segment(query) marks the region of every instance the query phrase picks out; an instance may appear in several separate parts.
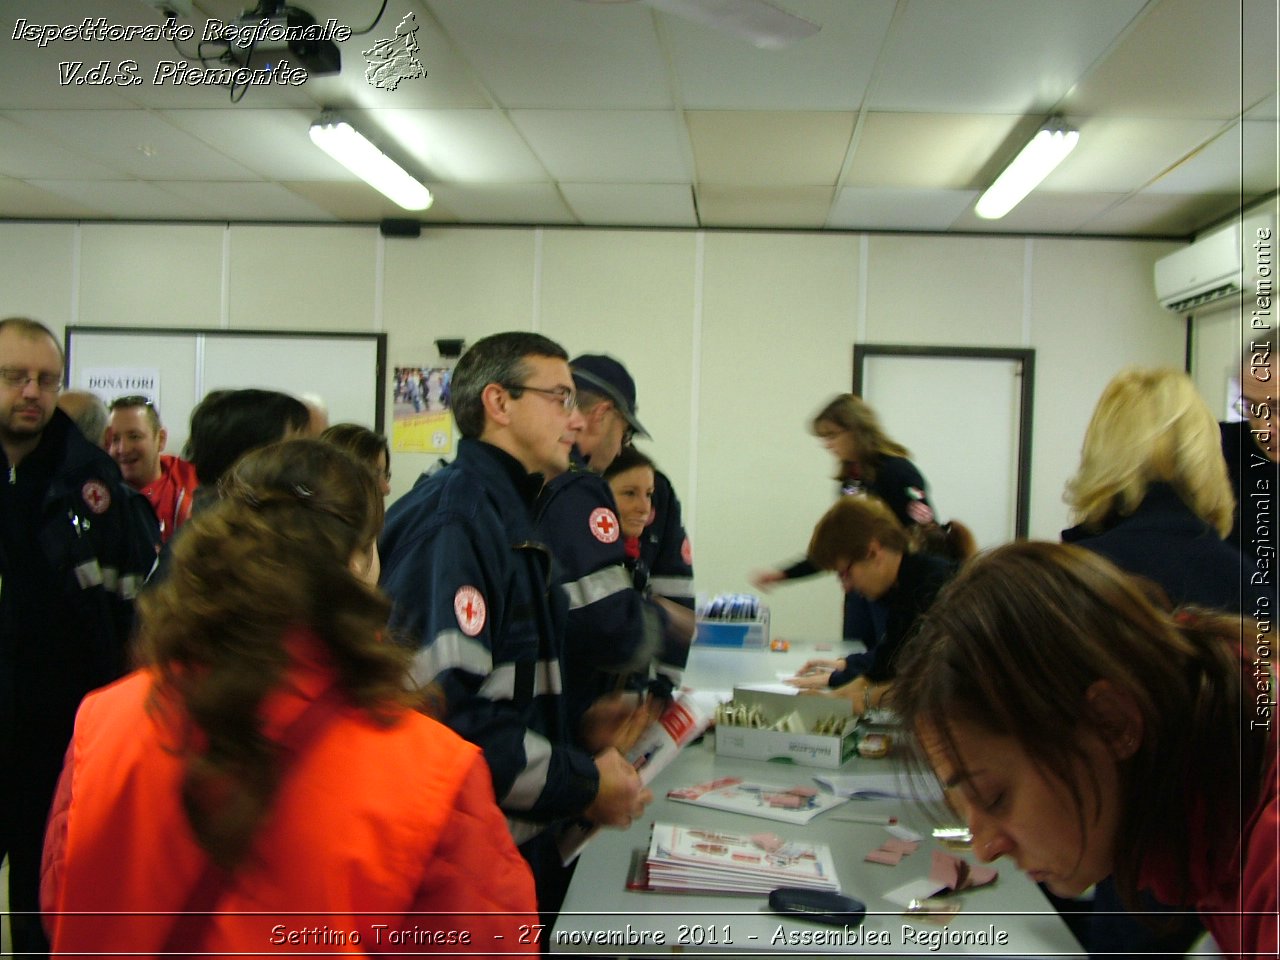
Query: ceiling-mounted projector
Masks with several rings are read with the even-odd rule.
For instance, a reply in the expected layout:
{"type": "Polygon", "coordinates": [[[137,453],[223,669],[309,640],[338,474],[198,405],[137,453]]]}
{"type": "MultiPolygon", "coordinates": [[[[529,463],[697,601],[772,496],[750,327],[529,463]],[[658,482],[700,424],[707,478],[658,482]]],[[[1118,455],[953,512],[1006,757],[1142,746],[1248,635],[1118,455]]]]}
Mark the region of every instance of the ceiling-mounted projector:
{"type": "Polygon", "coordinates": [[[215,39],[227,45],[227,52],[239,65],[251,67],[268,65],[283,59],[285,55],[312,74],[318,75],[339,73],[341,68],[340,52],[334,41],[348,39],[352,30],[332,19],[322,25],[308,12],[298,7],[284,4],[281,0],[261,0],[257,7],[246,11],[235,20],[222,23],[215,39]]]}

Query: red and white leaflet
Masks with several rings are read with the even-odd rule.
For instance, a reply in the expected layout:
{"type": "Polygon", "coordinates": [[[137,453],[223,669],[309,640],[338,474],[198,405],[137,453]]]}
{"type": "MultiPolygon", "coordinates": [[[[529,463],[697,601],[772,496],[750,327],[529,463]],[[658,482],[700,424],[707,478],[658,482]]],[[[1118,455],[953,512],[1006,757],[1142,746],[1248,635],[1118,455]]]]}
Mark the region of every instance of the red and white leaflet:
{"type": "MultiPolygon", "coordinates": [[[[635,766],[642,783],[646,785],[673,761],[682,749],[704,732],[712,720],[712,713],[700,706],[697,700],[687,692],[683,692],[671,702],[660,716],[645,730],[627,755],[627,759],[635,766]]],[[[558,840],[558,846],[564,865],[573,862],[599,827],[578,823],[565,828],[558,840]]]]}

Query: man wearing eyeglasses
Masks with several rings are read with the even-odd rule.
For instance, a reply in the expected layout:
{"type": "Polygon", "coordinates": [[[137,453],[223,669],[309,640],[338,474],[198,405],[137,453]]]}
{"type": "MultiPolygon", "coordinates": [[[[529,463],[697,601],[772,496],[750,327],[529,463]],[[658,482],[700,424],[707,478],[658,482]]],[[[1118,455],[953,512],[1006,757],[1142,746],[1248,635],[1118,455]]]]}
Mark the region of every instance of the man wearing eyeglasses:
{"type": "Polygon", "coordinates": [[[159,541],[155,519],[145,501],[126,486],[109,456],[81,434],[66,414],[56,408],[64,365],[61,347],[47,327],[26,318],[0,319],[0,449],[3,453],[4,482],[0,484],[0,846],[9,859],[11,921],[15,952],[39,955],[47,950],[38,914],[39,869],[45,822],[80,700],[88,691],[118,678],[124,671],[135,593],[154,564],[159,541]]]}
{"type": "Polygon", "coordinates": [[[564,350],[544,336],[504,332],[478,341],[460,358],[451,379],[453,413],[461,436],[455,461],[421,481],[389,510],[380,546],[383,565],[381,586],[393,599],[392,629],[418,643],[413,675],[426,690],[429,703],[448,726],[483,749],[491,771],[495,794],[519,847],[533,868],[541,912],[548,916],[558,909],[567,879],[557,856],[552,827],[577,817],[606,826],[627,826],[652,798],[622,754],[610,745],[593,752],[576,745],[560,692],[565,604],[550,551],[534,533],[531,508],[546,476],[564,472],[583,423],[564,350]]]}
{"type": "Polygon", "coordinates": [[[584,725],[588,738],[598,713],[588,712],[604,698],[624,687],[635,687],[656,666],[653,689],[663,697],[671,693],[670,675],[684,665],[692,620],[665,598],[644,596],[634,588],[612,491],[601,475],[633,436],[649,436],[637,418],[635,382],[621,362],[606,355],[581,355],[570,363],[584,421],[569,469],[550,480],[539,500],[537,529],[559,562],[569,603],[566,637],[567,660],[565,686],[572,722],[584,725]],[[665,671],[661,664],[674,658],[679,662],[665,671]],[[684,655],[673,656],[670,648],[684,655]]]}
{"type": "Polygon", "coordinates": [[[143,495],[151,505],[159,522],[162,541],[167,543],[177,529],[190,517],[194,495],[198,482],[194,465],[178,457],[164,453],[167,435],[153,402],[147,396],[131,395],[118,398],[111,402],[108,430],[108,451],[119,467],[126,483],[143,495]]]}

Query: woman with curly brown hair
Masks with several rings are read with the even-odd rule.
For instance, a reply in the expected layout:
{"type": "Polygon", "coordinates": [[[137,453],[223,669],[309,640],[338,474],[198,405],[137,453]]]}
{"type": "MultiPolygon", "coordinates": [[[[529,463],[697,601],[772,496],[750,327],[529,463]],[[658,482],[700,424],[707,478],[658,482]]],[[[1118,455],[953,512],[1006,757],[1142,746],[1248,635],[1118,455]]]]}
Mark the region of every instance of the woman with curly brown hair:
{"type": "Polygon", "coordinates": [[[383,638],[389,603],[375,588],[383,507],[372,473],[344,452],[318,440],[288,440],[250,453],[222,480],[222,499],[192,520],[175,543],[171,576],[140,600],[142,670],[84,700],[47,834],[42,897],[54,951],[271,953],[271,945],[320,945],[354,953],[432,949],[474,952],[519,950],[518,925],[536,923],[532,880],[495,804],[488,770],[478,749],[413,709],[406,652],[383,638]]]}
{"type": "Polygon", "coordinates": [[[1280,830],[1276,736],[1272,726],[1275,684],[1273,624],[1187,608],[1171,614],[1156,605],[1147,590],[1106,560],[1077,546],[1024,542],[999,548],[970,562],[938,598],[900,660],[891,700],[973,835],[973,853],[986,862],[1005,856],[1057,896],[1075,897],[1112,874],[1124,902],[1137,909],[1140,891],[1198,913],[1224,953],[1234,956],[1275,956],[1277,940],[1277,834],[1280,830]]]}

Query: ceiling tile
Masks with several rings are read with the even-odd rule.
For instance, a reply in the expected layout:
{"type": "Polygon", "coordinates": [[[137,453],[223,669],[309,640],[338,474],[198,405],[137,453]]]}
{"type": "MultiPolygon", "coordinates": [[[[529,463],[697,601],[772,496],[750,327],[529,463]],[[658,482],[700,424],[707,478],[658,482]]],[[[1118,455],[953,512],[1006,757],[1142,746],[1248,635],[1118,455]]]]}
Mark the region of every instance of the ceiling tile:
{"type": "Polygon", "coordinates": [[[66,198],[23,181],[0,177],[0,217],[10,218],[61,219],[87,219],[102,216],[104,212],[97,207],[66,198]]]}
{"type": "Polygon", "coordinates": [[[328,212],[336,219],[347,222],[377,222],[386,218],[408,218],[423,221],[434,220],[449,222],[455,219],[438,201],[426,211],[406,211],[363,182],[355,179],[349,182],[301,181],[284,182],[279,185],[297,195],[312,206],[328,212]]]}
{"type": "Polygon", "coordinates": [[[1124,193],[1051,193],[1039,189],[1034,191],[1004,217],[997,220],[979,218],[970,206],[953,222],[953,228],[957,230],[1022,234],[1053,233],[1068,234],[1078,232],[1090,221],[1124,199],[1124,193]]]}
{"type": "Polygon", "coordinates": [[[1254,120],[1276,120],[1280,111],[1280,95],[1274,92],[1252,106],[1245,114],[1245,119],[1254,120]]]}
{"type": "Polygon", "coordinates": [[[64,199],[100,211],[101,216],[120,219],[216,219],[216,211],[202,202],[195,205],[191,201],[166,192],[156,184],[137,181],[63,181],[29,180],[33,186],[57,195],[64,199]]]}
{"type": "Polygon", "coordinates": [[[500,110],[393,110],[370,111],[371,120],[379,124],[386,137],[416,162],[430,181],[465,183],[524,183],[549,179],[545,169],[529,148],[517,129],[500,110]]]}
{"type": "Polygon", "coordinates": [[[904,8],[881,55],[883,70],[866,108],[890,112],[1018,114],[1050,110],[1109,45],[1114,35],[1143,7],[1144,0],[1020,0],[911,0],[904,8]]]}
{"type": "Polygon", "coordinates": [[[1080,138],[1075,150],[1043,182],[1042,187],[1049,192],[1109,192],[1128,193],[1139,189],[1219,134],[1223,124],[1210,120],[1174,120],[1097,117],[1078,122],[1080,138]]]}
{"type": "Polygon", "coordinates": [[[698,223],[691,190],[687,185],[644,184],[561,183],[561,192],[580,222],[621,226],[659,226],[696,227],[698,223]]]}
{"type": "Polygon", "coordinates": [[[843,182],[845,186],[961,190],[987,186],[974,181],[1022,118],[1011,116],[954,115],[895,113],[872,113],[865,116],[851,164],[843,182]]]}
{"type": "Polygon", "coordinates": [[[487,87],[501,105],[508,108],[583,109],[667,109],[673,106],[665,62],[653,24],[653,11],[641,4],[600,4],[570,0],[523,0],[515,4],[498,0],[427,0],[427,5],[464,56],[486,80],[487,87]]]}
{"type": "Polygon", "coordinates": [[[933,190],[870,189],[845,187],[839,191],[826,226],[838,229],[945,231],[977,197],[977,191],[933,190]]]}
{"type": "Polygon", "coordinates": [[[1277,153],[1276,145],[1278,124],[1274,121],[1247,121],[1236,125],[1175,167],[1146,188],[1147,193],[1222,194],[1243,191],[1248,194],[1256,195],[1276,189],[1277,153]]]}
{"type": "Polygon", "coordinates": [[[701,184],[776,186],[801,186],[834,185],[839,174],[853,129],[854,114],[840,112],[769,112],[693,111],[685,115],[692,142],[698,179],[701,184]]]}
{"type": "Polygon", "coordinates": [[[167,181],[157,185],[164,191],[202,205],[217,213],[218,218],[231,221],[329,221],[338,219],[335,215],[282,186],[272,183],[187,182],[167,181]]]}
{"type": "Polygon", "coordinates": [[[533,224],[570,224],[579,222],[568,208],[554,186],[539,184],[501,184],[497,185],[442,184],[431,187],[443,204],[465,222],[533,224]]]}
{"type": "Polygon", "coordinates": [[[79,154],[21,125],[24,117],[31,114],[27,111],[14,111],[6,115],[0,115],[0,169],[8,176],[14,178],[36,177],[58,179],[83,179],[90,180],[131,179],[126,173],[89,159],[89,154],[79,154]]]}
{"type": "Polygon", "coordinates": [[[275,180],[334,179],[336,167],[333,160],[313,145],[308,134],[309,126],[319,115],[319,111],[291,109],[260,109],[223,108],[200,110],[167,110],[158,112],[163,119],[262,177],[275,180]]]}
{"type": "Polygon", "coordinates": [[[704,227],[791,227],[801,229],[820,229],[827,221],[833,200],[833,189],[815,186],[766,188],[711,185],[699,187],[697,194],[700,221],[704,227]]]}
{"type": "Polygon", "coordinates": [[[154,113],[143,111],[100,110],[96,111],[63,110],[23,115],[23,124],[82,153],[87,153],[134,177],[145,180],[184,179],[253,180],[253,173],[195,138],[179,130],[154,113]]]}
{"type": "Polygon", "coordinates": [[[160,21],[160,15],[133,0],[98,0],[91,4],[61,4],[40,0],[3,0],[4,17],[0,29],[0,62],[3,66],[3,103],[5,107],[36,108],[56,110],[86,108],[121,108],[129,106],[125,87],[60,81],[59,63],[81,61],[86,70],[104,60],[111,61],[107,73],[115,75],[118,62],[159,46],[152,43],[85,40],[53,40],[42,46],[40,40],[12,39],[21,19],[26,19],[28,26],[54,25],[59,27],[81,23],[90,14],[103,17],[107,24],[146,24],[160,21]]]}
{"type": "MultiPolygon", "coordinates": [[[[154,83],[155,64],[182,56],[168,42],[13,41],[12,20],[69,21],[72,6],[115,24],[159,22],[149,0],[0,0],[8,20],[0,34],[0,200],[32,217],[47,196],[46,216],[271,217],[371,222],[403,212],[314,148],[305,131],[324,105],[339,109],[428,183],[439,200],[417,218],[429,222],[587,223],[686,226],[694,222],[693,185],[700,184],[698,222],[773,228],[1143,233],[1194,230],[1227,214],[1240,176],[1246,198],[1275,188],[1276,0],[771,0],[822,27],[818,34],[780,50],[762,50],[710,27],[661,12],[650,2],[605,3],[582,0],[398,0],[372,25],[378,2],[296,0],[322,22],[329,17],[365,33],[341,44],[344,71],[295,86],[255,86],[233,105],[225,88],[154,83]],[[1082,145],[1051,179],[1002,222],[974,221],[970,200],[1052,107],[1084,120],[1082,145]],[[410,11],[426,76],[380,91],[366,80],[364,50],[388,36],[410,11]],[[59,61],[137,61],[142,83],[127,87],[57,82],[59,61]],[[1246,110],[1242,152],[1229,130],[1246,110]],[[17,181],[21,177],[65,191],[59,195],[17,181]],[[1190,203],[1160,201],[1184,191],[1190,203]]],[[[197,0],[196,23],[240,16],[247,0],[197,0]]]]}
{"type": "Polygon", "coordinates": [[[1238,195],[1206,195],[1190,197],[1180,195],[1142,193],[1125,200],[1084,224],[1082,233],[1159,235],[1189,238],[1204,228],[1240,210],[1240,199],[1238,195]]]}
{"type": "Polygon", "coordinates": [[[674,16],[660,16],[675,69],[679,95],[683,108],[701,110],[857,110],[862,102],[894,10],[894,0],[790,0],[787,11],[821,25],[820,33],[781,49],[760,49],[727,34],[674,16]]]}
{"type": "Polygon", "coordinates": [[[692,178],[682,142],[683,132],[673,111],[512,111],[510,117],[554,179],[582,182],[625,183],[689,183],[692,178]]]}
{"type": "Polygon", "coordinates": [[[1237,116],[1245,106],[1275,89],[1274,70],[1261,69],[1260,61],[1273,61],[1275,36],[1275,0],[1235,0],[1226,4],[1213,0],[1161,0],[1146,7],[1139,24],[1069,96],[1064,109],[1081,115],[1229,120],[1237,116]],[[1247,21],[1258,26],[1242,43],[1241,11],[1248,7],[1247,21]],[[1242,76],[1242,58],[1252,66],[1242,76]]]}

